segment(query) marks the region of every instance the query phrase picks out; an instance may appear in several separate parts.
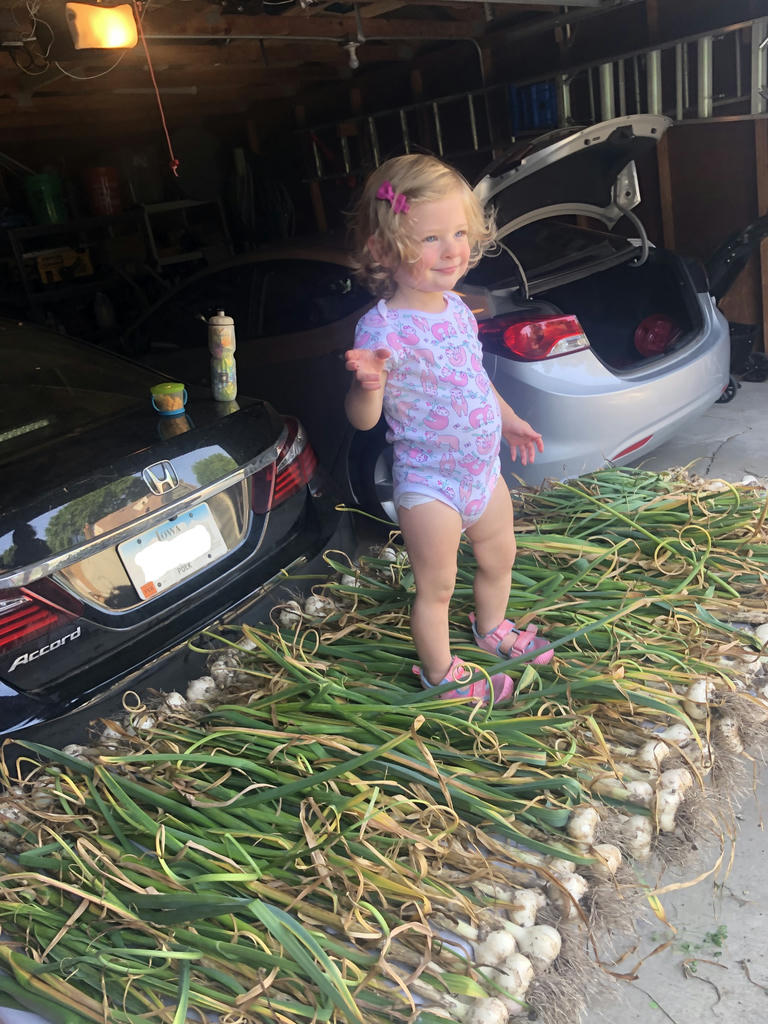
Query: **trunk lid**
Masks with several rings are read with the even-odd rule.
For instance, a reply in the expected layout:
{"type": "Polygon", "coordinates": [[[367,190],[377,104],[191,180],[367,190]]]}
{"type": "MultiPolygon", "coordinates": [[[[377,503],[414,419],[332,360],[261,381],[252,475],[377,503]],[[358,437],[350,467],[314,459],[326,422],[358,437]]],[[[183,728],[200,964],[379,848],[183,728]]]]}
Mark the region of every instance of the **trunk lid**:
{"type": "Polygon", "coordinates": [[[542,291],[630,259],[638,255],[638,242],[610,233],[621,218],[629,215],[642,238],[642,227],[630,212],[641,202],[635,160],[657,144],[672,122],[664,116],[636,115],[614,119],[583,129],[562,129],[532,141],[521,141],[487,169],[474,191],[483,203],[495,207],[501,256],[482,262],[482,271],[469,279],[493,288],[521,287],[527,294],[542,291]],[[590,229],[567,222],[573,217],[588,218],[604,225],[605,230],[590,229]]]}
{"type": "Polygon", "coordinates": [[[0,340],[5,368],[0,390],[0,466],[4,480],[4,499],[0,519],[0,593],[54,574],[88,606],[118,610],[142,603],[131,587],[136,560],[128,542],[172,519],[194,530],[194,515],[203,516],[201,527],[211,535],[211,559],[232,550],[266,513],[278,447],[286,425],[267,403],[245,399],[233,404],[213,402],[203,389],[190,392],[185,416],[161,417],[150,406],[149,387],[163,378],[156,372],[44,331],[19,335],[13,324],[0,323],[0,340]]]}

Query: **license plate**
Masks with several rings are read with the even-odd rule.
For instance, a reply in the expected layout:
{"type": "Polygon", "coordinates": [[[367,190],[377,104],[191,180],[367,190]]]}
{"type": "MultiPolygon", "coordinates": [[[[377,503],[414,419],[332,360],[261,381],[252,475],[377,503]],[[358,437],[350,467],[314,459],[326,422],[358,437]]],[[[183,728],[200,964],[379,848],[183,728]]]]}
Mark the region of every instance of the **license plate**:
{"type": "Polygon", "coordinates": [[[142,600],[148,600],[169,589],[211,564],[228,550],[208,505],[204,503],[149,530],[137,537],[119,544],[117,550],[130,579],[142,600]]]}

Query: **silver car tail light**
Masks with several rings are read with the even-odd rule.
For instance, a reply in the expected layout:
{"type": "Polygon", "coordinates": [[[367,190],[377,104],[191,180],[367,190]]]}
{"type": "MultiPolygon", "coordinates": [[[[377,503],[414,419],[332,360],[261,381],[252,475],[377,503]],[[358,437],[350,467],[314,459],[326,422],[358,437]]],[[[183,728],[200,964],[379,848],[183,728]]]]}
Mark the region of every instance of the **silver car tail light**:
{"type": "Polygon", "coordinates": [[[484,344],[494,344],[518,359],[525,361],[538,361],[556,357],[589,348],[589,341],[577,317],[572,315],[545,318],[521,319],[507,314],[479,322],[479,337],[484,344]]]}

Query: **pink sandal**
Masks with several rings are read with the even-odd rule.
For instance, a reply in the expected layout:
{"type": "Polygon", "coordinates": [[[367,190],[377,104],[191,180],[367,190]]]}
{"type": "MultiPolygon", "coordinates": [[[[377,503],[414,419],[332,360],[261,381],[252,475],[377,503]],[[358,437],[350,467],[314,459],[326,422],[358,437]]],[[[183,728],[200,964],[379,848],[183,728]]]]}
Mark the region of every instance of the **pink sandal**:
{"type": "MultiPolygon", "coordinates": [[[[486,704],[490,702],[491,692],[487,678],[479,674],[472,682],[473,670],[455,655],[452,659],[447,675],[437,684],[432,684],[427,680],[419,666],[413,665],[412,672],[418,676],[423,687],[428,689],[451,682],[460,684],[456,689],[438,694],[443,699],[469,698],[486,704]]],[[[511,700],[514,696],[516,684],[508,675],[501,673],[491,676],[491,683],[494,705],[511,700]]]]}
{"type": "Polygon", "coordinates": [[[496,655],[500,658],[513,659],[530,653],[535,650],[541,651],[532,660],[534,664],[541,665],[548,664],[552,659],[554,652],[545,639],[537,635],[537,629],[535,625],[522,630],[518,629],[512,621],[505,619],[493,630],[483,635],[479,634],[476,628],[474,612],[469,615],[476,644],[482,649],[496,655]],[[516,637],[508,651],[502,651],[502,642],[511,633],[515,633],[516,637]]]}

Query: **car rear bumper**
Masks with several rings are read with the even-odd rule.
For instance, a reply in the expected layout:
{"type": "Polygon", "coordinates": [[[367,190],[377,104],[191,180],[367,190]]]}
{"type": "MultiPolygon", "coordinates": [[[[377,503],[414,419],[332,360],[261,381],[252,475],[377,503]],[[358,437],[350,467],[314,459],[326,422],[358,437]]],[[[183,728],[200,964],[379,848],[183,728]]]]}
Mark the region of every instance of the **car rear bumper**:
{"type": "MultiPolygon", "coordinates": [[[[0,734],[16,740],[25,738],[56,747],[85,740],[90,722],[98,718],[120,717],[123,712],[122,697],[129,690],[141,691],[142,699],[149,690],[166,692],[185,689],[188,682],[206,672],[206,655],[201,652],[205,642],[194,643],[203,631],[202,627],[194,636],[185,638],[142,665],[106,681],[90,694],[58,699],[49,693],[42,696],[18,692],[0,683],[0,734]],[[192,651],[191,643],[202,649],[192,651]]],[[[317,532],[310,539],[303,537],[303,550],[293,552],[291,560],[234,606],[207,624],[203,629],[215,631],[221,627],[261,622],[274,604],[322,580],[329,571],[322,554],[330,548],[354,553],[355,531],[350,514],[334,512],[329,500],[328,516],[323,522],[336,524],[334,529],[317,532]]]]}
{"type": "Polygon", "coordinates": [[[515,475],[534,486],[548,479],[566,479],[596,470],[608,463],[620,464],[638,459],[673,436],[687,422],[712,407],[728,382],[730,353],[728,324],[708,296],[699,295],[705,325],[696,338],[674,361],[646,365],[622,376],[611,371],[588,350],[540,363],[512,363],[498,356],[489,368],[496,389],[518,414],[543,432],[544,450],[531,467],[512,462],[505,445],[502,452],[502,473],[513,484],[515,475]]]}

